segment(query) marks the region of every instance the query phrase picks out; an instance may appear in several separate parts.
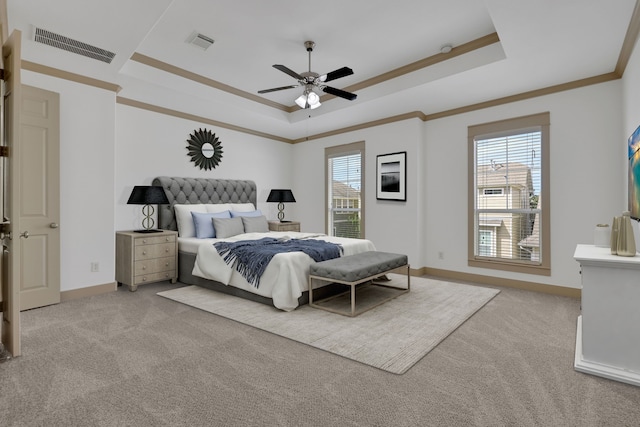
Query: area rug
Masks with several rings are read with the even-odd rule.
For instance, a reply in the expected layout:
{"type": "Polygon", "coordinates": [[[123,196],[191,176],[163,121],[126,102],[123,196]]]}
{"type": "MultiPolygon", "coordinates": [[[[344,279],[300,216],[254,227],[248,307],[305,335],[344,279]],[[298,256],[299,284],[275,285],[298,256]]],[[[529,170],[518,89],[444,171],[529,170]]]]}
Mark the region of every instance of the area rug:
{"type": "MultiPolygon", "coordinates": [[[[396,374],[404,373],[494,297],[500,290],[477,286],[411,277],[411,291],[353,318],[332,313],[304,305],[291,312],[284,312],[269,306],[195,286],[188,286],[160,292],[160,296],[272,333],[396,374]]],[[[357,305],[371,303],[390,290],[375,286],[364,286],[356,296],[357,305]]],[[[400,287],[406,286],[406,276],[389,274],[390,281],[385,284],[400,287]]],[[[332,304],[348,304],[348,297],[333,299],[332,304]]]]}

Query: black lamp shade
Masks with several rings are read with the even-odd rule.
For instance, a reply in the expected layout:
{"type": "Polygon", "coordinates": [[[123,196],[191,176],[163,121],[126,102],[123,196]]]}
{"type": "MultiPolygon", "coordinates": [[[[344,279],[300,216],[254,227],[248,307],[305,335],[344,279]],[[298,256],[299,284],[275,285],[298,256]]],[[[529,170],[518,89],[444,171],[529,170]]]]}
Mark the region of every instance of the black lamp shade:
{"type": "Polygon", "coordinates": [[[272,189],[267,199],[267,202],[288,203],[295,203],[296,201],[292,192],[290,189],[272,189]]]}
{"type": "Polygon", "coordinates": [[[134,186],[131,194],[128,200],[127,204],[136,204],[140,205],[157,204],[169,204],[169,200],[167,198],[163,188],[160,186],[134,186]]]}

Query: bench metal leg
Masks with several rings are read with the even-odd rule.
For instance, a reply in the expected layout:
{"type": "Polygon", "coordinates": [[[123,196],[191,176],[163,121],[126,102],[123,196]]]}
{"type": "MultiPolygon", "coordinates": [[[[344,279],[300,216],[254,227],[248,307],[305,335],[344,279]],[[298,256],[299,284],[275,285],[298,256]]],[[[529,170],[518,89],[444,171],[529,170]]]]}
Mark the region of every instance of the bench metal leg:
{"type": "Polygon", "coordinates": [[[355,310],[356,290],[356,285],[352,285],[354,284],[350,285],[351,289],[351,316],[355,316],[355,310]]]}
{"type": "Polygon", "coordinates": [[[402,266],[395,269],[389,270],[380,274],[363,279],[357,282],[342,282],[318,276],[310,276],[309,281],[309,305],[312,307],[347,316],[354,317],[372,309],[405,293],[410,292],[410,265],[407,263],[407,288],[405,289],[373,282],[375,279],[402,267],[402,266]],[[349,291],[319,300],[319,302],[324,302],[337,297],[341,295],[350,294],[350,312],[346,310],[342,311],[316,304],[313,299],[312,281],[314,278],[321,281],[325,281],[331,283],[339,283],[350,287],[349,291]],[[370,282],[373,285],[398,290],[398,293],[380,301],[376,304],[366,308],[358,312],[356,310],[356,286],[370,282]]]}

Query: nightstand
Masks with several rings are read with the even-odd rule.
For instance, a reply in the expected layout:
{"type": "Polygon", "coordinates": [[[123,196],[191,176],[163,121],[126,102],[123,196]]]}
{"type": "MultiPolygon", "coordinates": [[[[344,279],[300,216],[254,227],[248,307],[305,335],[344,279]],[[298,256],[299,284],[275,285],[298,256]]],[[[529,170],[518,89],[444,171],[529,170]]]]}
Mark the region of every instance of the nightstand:
{"type": "Polygon", "coordinates": [[[141,284],[169,280],[175,284],[178,276],[177,265],[177,257],[178,253],[177,242],[177,231],[164,230],[154,233],[140,233],[132,231],[116,231],[116,281],[128,285],[131,292],[137,291],[137,286],[141,284]]]}
{"type": "Polygon", "coordinates": [[[268,221],[268,226],[270,231],[289,231],[300,232],[300,222],[294,221],[285,222],[275,221],[268,221]]]}

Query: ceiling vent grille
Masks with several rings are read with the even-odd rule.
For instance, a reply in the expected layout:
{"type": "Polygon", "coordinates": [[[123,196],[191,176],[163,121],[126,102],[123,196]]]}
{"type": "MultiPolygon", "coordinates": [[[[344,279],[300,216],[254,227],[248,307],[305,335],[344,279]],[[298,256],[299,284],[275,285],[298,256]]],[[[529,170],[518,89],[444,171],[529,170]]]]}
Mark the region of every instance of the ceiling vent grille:
{"type": "Polygon", "coordinates": [[[115,53],[60,35],[36,27],[35,32],[34,40],[38,42],[70,52],[94,59],[110,64],[115,56],[115,53]]]}
{"type": "Polygon", "coordinates": [[[187,39],[188,43],[192,44],[204,50],[208,49],[214,42],[214,39],[202,34],[195,32],[187,39]]]}

